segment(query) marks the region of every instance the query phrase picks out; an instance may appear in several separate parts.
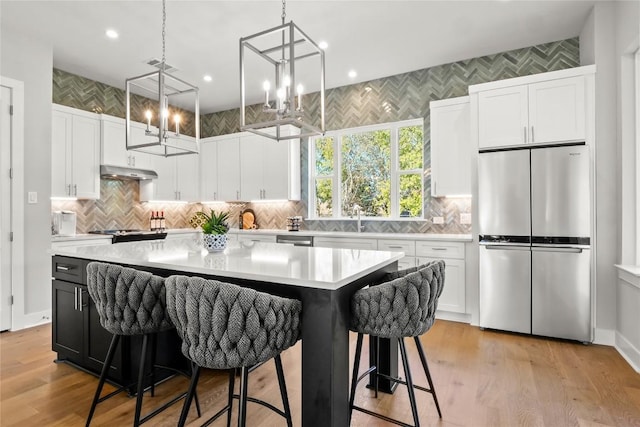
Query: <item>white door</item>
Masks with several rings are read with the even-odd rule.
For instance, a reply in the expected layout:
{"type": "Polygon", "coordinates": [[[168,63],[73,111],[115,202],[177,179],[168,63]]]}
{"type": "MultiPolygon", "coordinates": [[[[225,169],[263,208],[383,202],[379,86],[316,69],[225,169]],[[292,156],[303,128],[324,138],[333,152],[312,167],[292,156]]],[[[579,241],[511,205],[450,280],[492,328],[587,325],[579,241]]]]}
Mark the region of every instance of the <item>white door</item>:
{"type": "Polygon", "coordinates": [[[73,116],[73,134],[72,160],[73,196],[80,198],[96,199],[100,199],[100,177],[99,173],[100,155],[100,122],[98,118],[90,118],[78,116],[73,116]]]}
{"type": "Polygon", "coordinates": [[[214,201],[218,200],[218,182],[217,159],[217,143],[214,141],[210,141],[206,142],[201,140],[200,157],[201,194],[200,199],[206,201],[214,201]]]}
{"type": "Polygon", "coordinates": [[[187,154],[185,155],[176,156],[176,188],[178,192],[178,200],[193,202],[199,200],[199,154],[187,154]]]}
{"type": "Polygon", "coordinates": [[[297,177],[290,177],[290,170],[289,147],[292,142],[285,140],[281,141],[263,140],[263,199],[275,199],[286,200],[290,198],[290,189],[289,180],[299,178],[297,177]]]}
{"type": "Polygon", "coordinates": [[[230,137],[232,138],[216,141],[217,148],[218,192],[218,200],[227,201],[232,201],[239,200],[244,196],[240,194],[240,141],[238,137],[230,137]]]}
{"type": "Polygon", "coordinates": [[[0,331],[11,329],[11,308],[12,276],[11,272],[12,260],[12,253],[10,240],[11,224],[11,181],[8,177],[11,165],[11,133],[12,127],[10,111],[12,89],[1,85],[0,102],[0,174],[1,178],[0,183],[0,226],[0,331]]]}
{"type": "Polygon", "coordinates": [[[258,200],[263,198],[264,183],[263,176],[263,172],[265,145],[270,139],[257,135],[250,135],[241,137],[240,142],[240,163],[241,185],[241,192],[243,200],[258,200]]]}

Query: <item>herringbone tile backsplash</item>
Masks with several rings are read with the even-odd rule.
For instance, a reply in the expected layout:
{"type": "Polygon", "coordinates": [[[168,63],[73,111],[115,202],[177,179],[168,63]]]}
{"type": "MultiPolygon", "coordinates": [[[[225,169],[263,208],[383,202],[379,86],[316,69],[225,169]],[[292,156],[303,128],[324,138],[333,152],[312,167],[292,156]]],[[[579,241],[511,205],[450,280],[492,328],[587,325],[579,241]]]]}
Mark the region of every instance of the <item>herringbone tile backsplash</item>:
{"type": "MultiPolygon", "coordinates": [[[[440,233],[469,233],[472,226],[459,223],[460,213],[471,213],[471,199],[432,198],[430,188],[430,101],[466,95],[469,85],[579,66],[579,43],[577,38],[564,40],[429,68],[362,83],[326,90],[326,125],[328,130],[340,129],[417,118],[424,118],[425,200],[425,221],[364,221],[367,232],[440,233]],[[444,224],[433,224],[431,219],[437,216],[444,217],[444,224]]],[[[188,220],[195,212],[203,208],[202,204],[174,205],[139,204],[138,185],[135,181],[101,180],[101,199],[96,201],[52,202],[52,210],[67,209],[78,212],[78,233],[96,229],[123,228],[148,228],[148,221],[151,211],[164,210],[168,227],[175,228],[189,227],[188,220]]],[[[53,102],[77,108],[124,117],[124,91],[59,70],[53,70],[53,102]]],[[[307,216],[307,144],[303,142],[301,152],[302,201],[296,202],[238,205],[218,204],[212,207],[231,211],[231,226],[237,226],[237,218],[242,208],[252,208],[260,228],[286,229],[286,217],[296,215],[307,216]]],[[[239,132],[239,110],[234,109],[201,116],[201,136],[206,137],[239,132]]],[[[355,221],[307,220],[302,227],[308,229],[334,231],[356,231],[355,221]]],[[[259,112],[257,107],[247,112],[249,121],[259,112]]],[[[144,111],[144,100],[139,100],[138,110],[144,111]]],[[[309,108],[317,103],[309,99],[309,108]]]]}

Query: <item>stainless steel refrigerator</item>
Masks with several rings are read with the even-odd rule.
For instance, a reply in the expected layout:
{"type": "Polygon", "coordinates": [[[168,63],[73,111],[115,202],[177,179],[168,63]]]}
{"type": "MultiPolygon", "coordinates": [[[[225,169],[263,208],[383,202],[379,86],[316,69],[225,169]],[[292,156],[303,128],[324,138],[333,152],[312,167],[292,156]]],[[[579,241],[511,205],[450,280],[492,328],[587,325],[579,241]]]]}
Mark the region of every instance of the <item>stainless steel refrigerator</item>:
{"type": "Polygon", "coordinates": [[[588,146],[577,145],[480,153],[478,166],[480,267],[480,327],[589,342],[593,341],[591,267],[591,233],[592,227],[590,171],[591,164],[588,146]]]}

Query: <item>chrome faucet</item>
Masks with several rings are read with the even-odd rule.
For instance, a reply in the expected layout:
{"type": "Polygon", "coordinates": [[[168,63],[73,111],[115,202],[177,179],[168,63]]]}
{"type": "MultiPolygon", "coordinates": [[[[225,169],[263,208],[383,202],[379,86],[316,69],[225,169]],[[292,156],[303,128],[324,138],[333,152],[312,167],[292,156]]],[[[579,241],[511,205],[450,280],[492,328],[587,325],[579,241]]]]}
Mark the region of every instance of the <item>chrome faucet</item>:
{"type": "Polygon", "coordinates": [[[364,231],[364,227],[361,223],[361,212],[362,208],[357,204],[354,204],[353,207],[353,211],[356,212],[357,216],[357,232],[359,233],[363,231],[364,231]]]}

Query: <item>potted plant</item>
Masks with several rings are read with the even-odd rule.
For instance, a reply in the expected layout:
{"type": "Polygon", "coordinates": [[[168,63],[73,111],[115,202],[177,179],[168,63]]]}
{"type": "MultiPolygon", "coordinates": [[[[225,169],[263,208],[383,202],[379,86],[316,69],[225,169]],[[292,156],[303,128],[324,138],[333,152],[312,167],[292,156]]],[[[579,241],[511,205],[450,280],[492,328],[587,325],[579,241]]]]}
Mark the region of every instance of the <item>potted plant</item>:
{"type": "Polygon", "coordinates": [[[201,226],[203,233],[203,240],[205,248],[210,252],[223,251],[227,245],[227,232],[229,228],[227,222],[229,214],[226,212],[218,212],[211,210],[209,215],[202,211],[202,215],[204,220],[201,226]]]}

